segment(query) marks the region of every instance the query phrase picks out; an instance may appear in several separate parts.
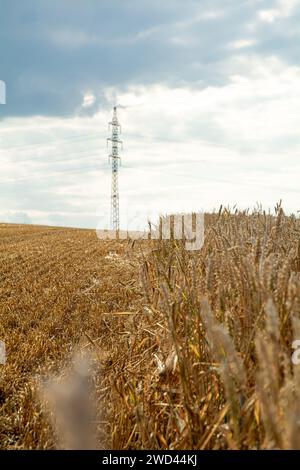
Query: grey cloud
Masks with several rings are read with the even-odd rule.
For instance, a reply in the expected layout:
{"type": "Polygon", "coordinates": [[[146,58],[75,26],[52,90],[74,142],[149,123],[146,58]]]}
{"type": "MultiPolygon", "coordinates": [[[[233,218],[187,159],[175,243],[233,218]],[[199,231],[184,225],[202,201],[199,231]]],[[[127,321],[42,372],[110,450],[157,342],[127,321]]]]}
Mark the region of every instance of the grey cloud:
{"type": "MultiPolygon", "coordinates": [[[[226,46],[233,41],[243,38],[246,25],[257,20],[257,12],[261,5],[259,1],[211,0],[188,0],[184,2],[177,0],[152,1],[130,0],[126,2],[119,0],[110,1],[30,0],[23,3],[13,0],[2,0],[0,21],[1,47],[0,55],[1,77],[7,84],[7,105],[0,109],[0,116],[15,115],[72,115],[80,106],[83,91],[90,89],[97,94],[97,104],[90,109],[82,110],[82,114],[90,115],[97,109],[108,105],[101,91],[106,86],[116,86],[121,89],[135,83],[149,84],[158,82],[173,85],[187,84],[203,87],[214,84],[224,84],[229,79],[224,65],[236,52],[226,46]],[[219,12],[221,7],[222,14],[213,16],[212,12],[219,12]]],[[[298,62],[295,41],[290,37],[285,24],[286,19],[273,25],[258,22],[255,32],[259,45],[253,47],[257,54],[279,54],[291,61],[298,62]]],[[[265,1],[264,8],[275,6],[273,1],[265,1]]],[[[297,16],[291,22],[296,25],[297,16]]]]}
{"type": "Polygon", "coordinates": [[[26,212],[7,212],[9,213],[0,214],[0,221],[3,222],[7,223],[26,224],[31,224],[32,222],[31,218],[29,216],[26,212]]]}

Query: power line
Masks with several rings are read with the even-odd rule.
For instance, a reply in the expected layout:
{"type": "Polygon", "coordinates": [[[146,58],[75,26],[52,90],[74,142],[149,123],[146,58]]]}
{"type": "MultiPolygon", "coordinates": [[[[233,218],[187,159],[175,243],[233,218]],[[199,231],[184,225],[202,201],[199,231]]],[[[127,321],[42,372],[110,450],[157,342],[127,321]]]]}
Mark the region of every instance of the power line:
{"type": "MultiPolygon", "coordinates": [[[[98,139],[99,139],[99,134],[94,133],[96,134],[83,134],[80,136],[68,138],[56,141],[55,139],[46,141],[33,143],[29,144],[24,144],[13,146],[8,146],[0,147],[0,150],[7,150],[22,149],[26,150],[28,148],[35,147],[39,147],[47,146],[47,145],[55,143],[55,145],[62,145],[67,144],[70,142],[76,142],[81,140],[98,139]]],[[[104,131],[103,134],[104,136],[104,131]]]]}
{"type": "MultiPolygon", "coordinates": [[[[40,160],[41,158],[45,158],[45,156],[34,156],[36,157],[31,157],[23,159],[18,159],[10,160],[12,159],[8,159],[3,163],[29,163],[32,161],[42,164],[48,164],[66,161],[67,162],[73,160],[75,160],[63,157],[54,160],[50,159],[47,161],[40,160]]],[[[86,158],[94,157],[98,157],[98,153],[92,154],[85,154],[85,151],[79,151],[75,152],[72,152],[72,154],[84,156],[84,160],[86,158]]],[[[79,161],[82,158],[78,158],[79,161]]],[[[95,149],[96,153],[97,149],[95,149]]],[[[53,156],[49,156],[50,158],[53,156]]]]}
{"type": "Polygon", "coordinates": [[[59,172],[44,174],[37,174],[33,176],[26,176],[17,178],[13,178],[5,180],[0,180],[0,184],[12,183],[16,183],[24,181],[30,181],[43,178],[48,178],[58,176],[65,174],[73,174],[85,172],[97,172],[100,170],[105,170],[107,167],[103,165],[97,168],[94,167],[96,166],[85,167],[81,167],[77,169],[71,170],[68,169],[64,170],[60,170],[59,172]]]}

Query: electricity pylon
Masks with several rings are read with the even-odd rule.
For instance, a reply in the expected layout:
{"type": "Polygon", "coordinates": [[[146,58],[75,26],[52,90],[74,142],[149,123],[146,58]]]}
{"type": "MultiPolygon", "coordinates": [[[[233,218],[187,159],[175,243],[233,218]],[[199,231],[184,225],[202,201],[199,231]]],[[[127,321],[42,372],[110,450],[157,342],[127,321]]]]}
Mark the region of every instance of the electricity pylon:
{"type": "Polygon", "coordinates": [[[119,154],[119,145],[124,143],[119,139],[119,132],[121,132],[121,127],[118,121],[117,114],[117,110],[116,105],[114,108],[112,121],[109,124],[109,129],[111,126],[112,132],[112,136],[106,140],[111,141],[112,149],[111,153],[109,156],[109,161],[111,162],[112,168],[111,196],[111,217],[110,222],[112,230],[119,230],[119,202],[118,179],[118,172],[120,160],[119,154]]]}

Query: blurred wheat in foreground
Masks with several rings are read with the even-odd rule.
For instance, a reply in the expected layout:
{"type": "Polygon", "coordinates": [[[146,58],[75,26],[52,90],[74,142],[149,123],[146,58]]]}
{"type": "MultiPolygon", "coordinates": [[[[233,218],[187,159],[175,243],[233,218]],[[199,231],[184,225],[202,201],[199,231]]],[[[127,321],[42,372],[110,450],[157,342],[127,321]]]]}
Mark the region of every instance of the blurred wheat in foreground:
{"type": "Polygon", "coordinates": [[[95,434],[96,436],[96,427],[94,423],[96,414],[96,410],[92,398],[92,362],[90,358],[78,354],[73,358],[72,367],[62,376],[49,380],[41,386],[40,391],[42,401],[48,410],[49,414],[57,433],[60,445],[64,449],[71,449],[75,450],[86,449],[94,449],[96,446],[95,434]]]}
{"type": "Polygon", "coordinates": [[[200,251],[186,251],[184,240],[100,241],[89,231],[54,231],[39,238],[38,228],[28,251],[22,248],[29,272],[27,278],[10,271],[16,243],[7,245],[4,265],[7,279],[15,278],[14,296],[9,293],[9,284],[3,284],[2,335],[7,347],[7,364],[0,369],[0,443],[4,448],[69,448],[160,449],[300,449],[300,364],[292,359],[294,342],[300,339],[300,221],[298,217],[285,215],[281,206],[277,204],[274,216],[259,209],[250,212],[220,208],[219,213],[205,214],[205,242],[200,251]],[[76,363],[70,373],[61,373],[65,365],[84,341],[83,349],[92,351],[96,365],[91,380],[89,366],[76,363]],[[34,377],[47,374],[48,370],[61,378],[44,387],[42,406],[34,384],[34,377]],[[38,266],[41,277],[36,277],[33,267],[39,249],[44,263],[38,266]],[[44,240],[47,235],[54,241],[46,254],[44,240]]]}

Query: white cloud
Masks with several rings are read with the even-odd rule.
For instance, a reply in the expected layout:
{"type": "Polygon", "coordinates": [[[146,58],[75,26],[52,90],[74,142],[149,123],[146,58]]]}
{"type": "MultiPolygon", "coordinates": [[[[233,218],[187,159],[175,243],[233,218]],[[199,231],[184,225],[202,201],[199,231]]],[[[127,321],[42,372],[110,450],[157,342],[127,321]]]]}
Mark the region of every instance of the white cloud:
{"type": "Polygon", "coordinates": [[[84,108],[88,108],[94,105],[96,100],[96,98],[94,94],[90,92],[84,94],[81,106],[84,108]]]}
{"type": "Polygon", "coordinates": [[[287,18],[291,16],[300,3],[299,0],[278,0],[275,8],[264,10],[259,11],[258,15],[260,20],[269,23],[273,23],[276,19],[281,18],[287,18]]]}
{"type": "Polygon", "coordinates": [[[6,85],[4,81],[0,80],[0,103],[1,105],[5,105],[6,103],[6,85]]]}
{"type": "Polygon", "coordinates": [[[243,49],[251,46],[257,44],[257,41],[253,39],[241,39],[230,43],[229,46],[229,48],[236,49],[243,49]]]}

